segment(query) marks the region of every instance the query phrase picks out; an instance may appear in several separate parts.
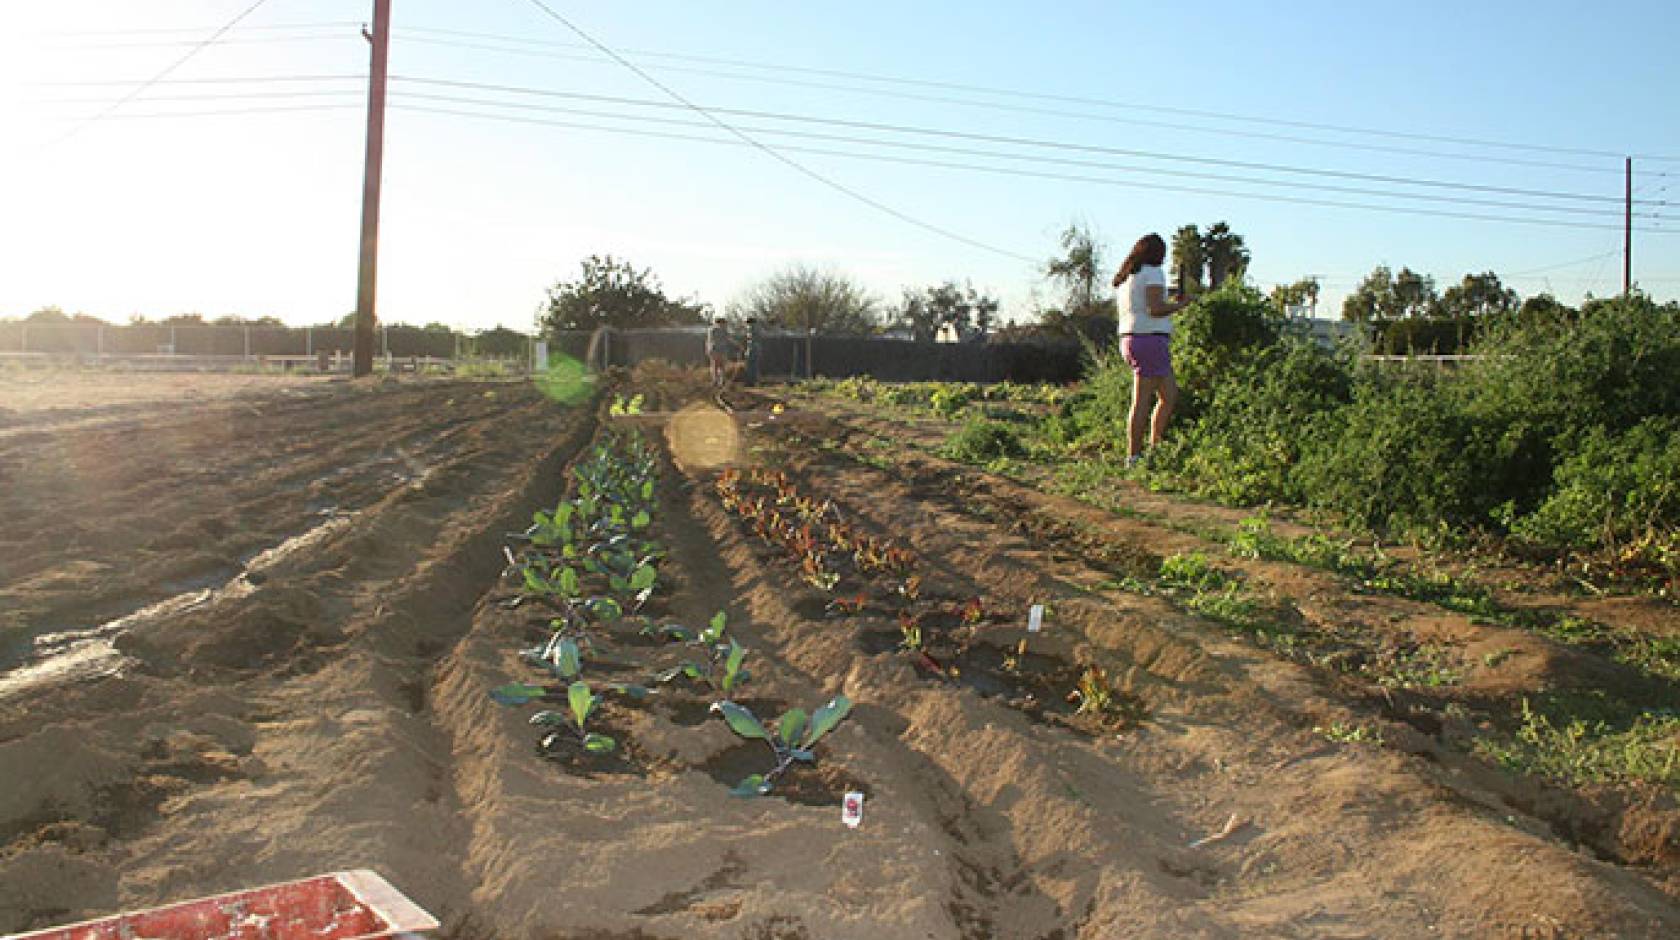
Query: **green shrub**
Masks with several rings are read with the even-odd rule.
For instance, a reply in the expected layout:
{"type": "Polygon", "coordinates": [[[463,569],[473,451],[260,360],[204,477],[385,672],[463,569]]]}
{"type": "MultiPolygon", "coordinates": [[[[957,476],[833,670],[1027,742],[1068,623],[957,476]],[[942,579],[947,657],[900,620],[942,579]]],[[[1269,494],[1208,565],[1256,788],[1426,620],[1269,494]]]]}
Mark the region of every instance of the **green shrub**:
{"type": "Polygon", "coordinates": [[[943,455],[950,459],[970,463],[983,464],[1000,458],[1024,456],[1026,450],[1014,429],[1005,424],[989,421],[971,421],[950,435],[942,449],[943,455]]]}
{"type": "Polygon", "coordinates": [[[1358,383],[1352,403],[1318,425],[1319,435],[1305,441],[1296,477],[1310,504],[1340,512],[1352,521],[1374,529],[1417,530],[1454,526],[1483,527],[1504,496],[1486,485],[1498,453],[1488,429],[1470,417],[1448,384],[1421,376],[1374,378],[1358,383]]]}
{"type": "Polygon", "coordinates": [[[1267,501],[1301,501],[1306,497],[1293,473],[1306,441],[1335,430],[1335,413],[1353,398],[1354,371],[1351,362],[1308,343],[1292,341],[1254,351],[1251,357],[1231,364],[1229,372],[1214,381],[1208,407],[1152,459],[1155,473],[1169,477],[1176,487],[1227,503],[1249,505],[1267,501]]]}
{"type": "Polygon", "coordinates": [[[1186,416],[1199,415],[1211,402],[1213,389],[1235,364],[1247,358],[1255,349],[1274,345],[1280,336],[1283,323],[1274,304],[1250,284],[1233,280],[1203,297],[1175,316],[1172,344],[1175,374],[1182,393],[1179,410],[1186,416]]]}
{"type": "Polygon", "coordinates": [[[1680,531],[1680,418],[1648,418],[1621,435],[1594,427],[1582,440],[1578,449],[1557,467],[1554,488],[1534,513],[1516,520],[1514,533],[1543,545],[1582,548],[1654,538],[1662,539],[1680,531]]]}

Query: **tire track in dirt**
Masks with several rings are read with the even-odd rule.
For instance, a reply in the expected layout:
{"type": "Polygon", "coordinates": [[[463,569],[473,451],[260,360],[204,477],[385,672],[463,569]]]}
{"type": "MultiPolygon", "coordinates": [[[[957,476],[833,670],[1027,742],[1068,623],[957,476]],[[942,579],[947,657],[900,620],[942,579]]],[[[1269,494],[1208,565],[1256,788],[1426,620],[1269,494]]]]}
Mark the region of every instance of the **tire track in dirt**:
{"type": "MultiPolygon", "coordinates": [[[[1573,924],[1606,916],[1634,935],[1674,921],[1673,903],[1623,871],[1586,862],[1520,830],[1546,831],[1531,819],[1514,828],[1485,811],[1467,813],[1430,768],[1396,755],[1346,747],[1321,758],[1303,729],[1322,716],[1344,714],[1346,709],[1319,693],[1310,675],[1216,634],[1152,598],[1081,596],[1078,586],[1099,584],[1103,573],[1024,550],[994,524],[920,502],[912,486],[890,474],[806,455],[792,463],[818,493],[837,496],[855,513],[913,542],[924,557],[968,573],[993,596],[1012,596],[1022,608],[1036,590],[1067,599],[1056,606],[1098,657],[1122,656],[1112,672],[1136,676],[1140,664],[1175,664],[1138,692],[1158,705],[1156,722],[1118,762],[1141,769],[1156,800],[1202,822],[1203,832],[1218,829],[1225,810],[1209,815],[1207,791],[1250,818],[1271,820],[1255,839],[1278,867],[1318,866],[1316,875],[1292,885],[1299,906],[1244,902],[1240,897],[1272,880],[1265,869],[1239,868],[1216,879],[1225,924],[1257,916],[1280,923],[1306,917],[1311,905],[1367,910],[1372,924],[1389,923],[1394,935],[1413,935],[1429,924],[1513,928],[1539,911],[1573,924]],[[1515,852],[1603,903],[1580,907],[1537,895],[1517,902],[1488,903],[1485,896],[1508,890],[1506,877],[1489,878],[1487,872],[1505,870],[1515,852]],[[1325,831],[1337,832],[1348,853],[1328,870],[1320,860],[1325,831]],[[1384,897],[1406,898],[1418,909],[1400,921],[1384,897]],[[1328,807],[1303,806],[1287,797],[1291,790],[1326,802],[1328,807]],[[1419,858],[1442,851],[1436,871],[1419,872],[1419,858]],[[1161,695],[1187,678],[1197,681],[1193,692],[1161,695]],[[1038,572],[1058,572],[1048,584],[1038,572]]],[[[1179,862],[1163,860],[1162,865],[1179,871],[1179,862]]],[[[1078,909],[1077,896],[1063,906],[1078,909]]]]}
{"type": "Polygon", "coordinates": [[[588,433],[588,413],[535,408],[534,399],[458,434],[451,457],[386,496],[346,526],[269,568],[264,583],[239,585],[173,622],[154,625],[124,643],[140,665],[123,677],[52,690],[9,705],[0,715],[0,763],[41,769],[0,789],[0,930],[363,865],[380,869],[417,896],[461,919],[470,889],[461,870],[459,807],[449,778],[453,759],[448,740],[435,726],[425,692],[432,664],[468,627],[471,609],[499,571],[502,533],[525,523],[533,506],[550,500],[557,470],[588,433]]]}

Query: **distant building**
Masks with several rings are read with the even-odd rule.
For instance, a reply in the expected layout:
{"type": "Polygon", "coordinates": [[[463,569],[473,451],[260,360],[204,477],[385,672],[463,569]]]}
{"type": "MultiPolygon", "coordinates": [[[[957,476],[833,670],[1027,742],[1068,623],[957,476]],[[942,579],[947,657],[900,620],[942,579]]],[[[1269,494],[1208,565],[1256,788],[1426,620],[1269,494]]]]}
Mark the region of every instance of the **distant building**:
{"type": "Polygon", "coordinates": [[[1311,308],[1303,305],[1286,308],[1285,334],[1310,339],[1322,347],[1332,349],[1351,339],[1369,337],[1361,324],[1344,320],[1317,318],[1310,315],[1311,308]]]}

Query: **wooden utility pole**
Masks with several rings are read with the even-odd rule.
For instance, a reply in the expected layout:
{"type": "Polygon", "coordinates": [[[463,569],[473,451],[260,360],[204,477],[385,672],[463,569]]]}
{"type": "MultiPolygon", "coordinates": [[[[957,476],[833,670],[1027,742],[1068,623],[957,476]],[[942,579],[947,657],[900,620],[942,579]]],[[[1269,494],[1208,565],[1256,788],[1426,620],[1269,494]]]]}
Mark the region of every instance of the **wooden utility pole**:
{"type": "Polygon", "coordinates": [[[1624,273],[1622,294],[1625,298],[1631,294],[1632,189],[1632,158],[1627,156],[1625,164],[1625,202],[1624,225],[1624,273]]]}
{"type": "Polygon", "coordinates": [[[386,96],[391,0],[375,0],[372,32],[363,31],[372,45],[368,107],[359,272],[354,345],[353,376],[371,375],[373,362],[380,195],[382,169],[384,116],[386,96]]]}

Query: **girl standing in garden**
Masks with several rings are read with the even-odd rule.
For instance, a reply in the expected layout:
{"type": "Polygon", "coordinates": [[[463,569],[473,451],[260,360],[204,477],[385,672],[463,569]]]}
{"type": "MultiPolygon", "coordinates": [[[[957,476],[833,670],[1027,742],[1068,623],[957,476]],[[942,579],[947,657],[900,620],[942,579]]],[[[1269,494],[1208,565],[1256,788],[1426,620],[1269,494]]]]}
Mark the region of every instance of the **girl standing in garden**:
{"type": "Polygon", "coordinates": [[[1142,460],[1146,430],[1151,445],[1161,443],[1178,396],[1170,355],[1171,316],[1186,307],[1188,300],[1169,300],[1163,268],[1167,246],[1159,234],[1151,233],[1139,239],[1117,271],[1112,282],[1115,288],[1127,287],[1118,299],[1118,324],[1122,354],[1134,372],[1129,418],[1127,468],[1133,468],[1142,460]]]}

